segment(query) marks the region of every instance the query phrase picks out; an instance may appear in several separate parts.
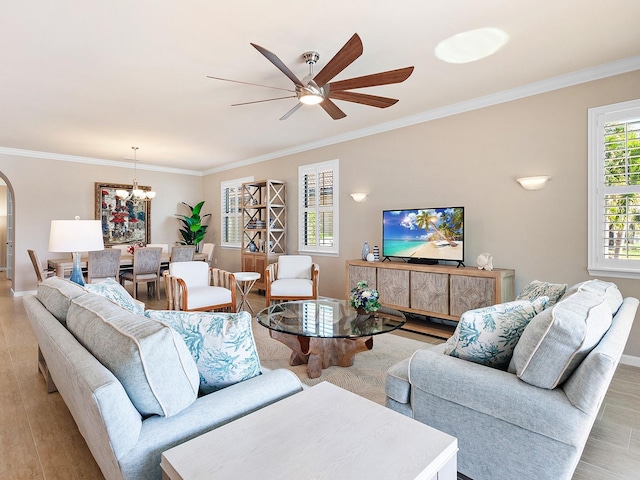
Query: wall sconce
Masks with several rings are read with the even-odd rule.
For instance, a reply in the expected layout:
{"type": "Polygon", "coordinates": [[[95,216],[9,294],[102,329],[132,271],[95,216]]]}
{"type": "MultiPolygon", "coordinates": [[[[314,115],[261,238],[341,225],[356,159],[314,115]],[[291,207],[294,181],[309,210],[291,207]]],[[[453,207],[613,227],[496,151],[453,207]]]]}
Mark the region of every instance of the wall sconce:
{"type": "Polygon", "coordinates": [[[351,196],[355,202],[360,203],[365,201],[367,197],[367,194],[365,193],[350,193],[351,196]]]}
{"type": "Polygon", "coordinates": [[[529,177],[522,177],[515,180],[526,190],[538,190],[544,188],[551,177],[549,176],[533,176],[529,177]]]}

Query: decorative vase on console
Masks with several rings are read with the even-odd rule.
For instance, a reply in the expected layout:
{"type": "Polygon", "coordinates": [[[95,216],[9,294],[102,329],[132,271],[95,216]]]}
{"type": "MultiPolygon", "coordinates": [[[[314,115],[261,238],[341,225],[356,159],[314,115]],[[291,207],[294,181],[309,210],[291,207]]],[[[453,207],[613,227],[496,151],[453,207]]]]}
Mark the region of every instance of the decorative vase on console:
{"type": "Polygon", "coordinates": [[[362,260],[367,260],[367,256],[370,252],[370,248],[368,242],[365,241],[362,248],[362,260]]]}

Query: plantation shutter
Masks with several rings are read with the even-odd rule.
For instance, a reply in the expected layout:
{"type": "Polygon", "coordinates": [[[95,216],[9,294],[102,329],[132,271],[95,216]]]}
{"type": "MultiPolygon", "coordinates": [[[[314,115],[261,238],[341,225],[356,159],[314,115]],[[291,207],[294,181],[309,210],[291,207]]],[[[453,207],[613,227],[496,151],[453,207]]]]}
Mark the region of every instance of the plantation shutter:
{"type": "Polygon", "coordinates": [[[240,247],[242,227],[242,183],[253,181],[253,177],[245,178],[233,180],[221,183],[221,245],[229,247],[240,247]]]}
{"type": "Polygon", "coordinates": [[[337,253],[338,249],[337,236],[337,198],[333,195],[337,190],[337,161],[332,161],[300,167],[299,172],[300,196],[300,222],[299,251],[337,253]]]}
{"type": "Polygon", "coordinates": [[[640,118],[635,118],[627,121],[619,121],[605,122],[603,130],[603,163],[604,191],[603,218],[601,234],[605,259],[619,259],[636,260],[640,259],[640,118]]]}

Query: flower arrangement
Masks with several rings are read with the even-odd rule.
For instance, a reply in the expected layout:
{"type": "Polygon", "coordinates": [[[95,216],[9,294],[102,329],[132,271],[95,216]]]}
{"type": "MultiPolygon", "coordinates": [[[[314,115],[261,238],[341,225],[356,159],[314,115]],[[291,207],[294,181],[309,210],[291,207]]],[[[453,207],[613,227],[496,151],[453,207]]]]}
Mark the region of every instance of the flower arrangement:
{"type": "Polygon", "coordinates": [[[146,245],[142,242],[136,242],[138,243],[134,243],[130,244],[127,248],[127,252],[130,254],[133,254],[135,248],[141,248],[145,246],[146,245]]]}
{"type": "Polygon", "coordinates": [[[377,290],[369,288],[367,282],[361,281],[351,290],[350,297],[350,305],[355,308],[364,310],[366,312],[377,311],[381,305],[379,301],[379,293],[377,290]]]}

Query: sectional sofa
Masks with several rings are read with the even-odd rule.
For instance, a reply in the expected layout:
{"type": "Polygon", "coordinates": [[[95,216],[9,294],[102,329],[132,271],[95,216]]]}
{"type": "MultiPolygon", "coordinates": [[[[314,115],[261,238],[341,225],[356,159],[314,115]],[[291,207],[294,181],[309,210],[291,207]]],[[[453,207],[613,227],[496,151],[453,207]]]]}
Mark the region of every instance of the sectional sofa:
{"type": "Polygon", "coordinates": [[[198,393],[198,372],[185,344],[172,328],[126,309],[105,297],[92,293],[67,280],[54,277],[39,284],[37,295],[26,296],[23,302],[38,342],[42,360],[42,370],[50,374],[51,380],[64,400],[97,463],[107,480],[157,480],[161,479],[160,456],[163,451],[302,390],[301,383],[293,373],[287,370],[262,371],[260,375],[205,395],[198,393]]]}

